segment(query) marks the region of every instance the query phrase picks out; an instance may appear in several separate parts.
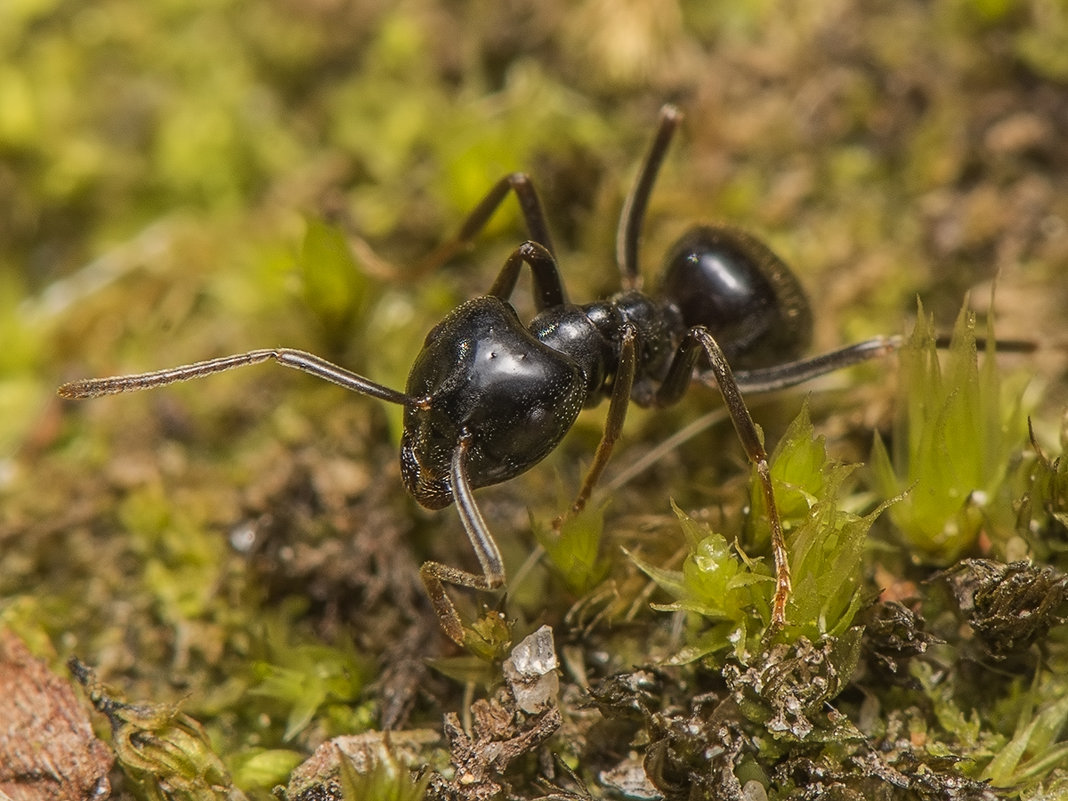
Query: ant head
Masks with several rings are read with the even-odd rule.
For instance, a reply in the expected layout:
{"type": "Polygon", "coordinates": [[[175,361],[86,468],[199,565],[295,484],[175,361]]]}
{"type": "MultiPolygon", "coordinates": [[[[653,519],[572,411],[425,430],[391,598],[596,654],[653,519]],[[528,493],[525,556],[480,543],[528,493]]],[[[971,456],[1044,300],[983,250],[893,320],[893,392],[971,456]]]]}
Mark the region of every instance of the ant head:
{"type": "Polygon", "coordinates": [[[732,366],[741,369],[764,367],[796,358],[804,352],[811,340],[812,318],[810,307],[800,284],[783,261],[758,239],[739,229],[727,226],[699,226],[688,231],[677,243],[668,257],[660,288],[664,298],[678,309],[687,327],[701,325],[708,329],[721,345],[732,366]]]}
{"type": "Polygon", "coordinates": [[[496,297],[487,296],[463,303],[430,332],[408,378],[406,394],[416,400],[405,405],[401,457],[402,477],[409,492],[426,508],[442,508],[453,501],[450,473],[451,459],[462,438],[469,439],[464,465],[472,488],[501,482],[523,473],[552,451],[573,423],[585,399],[585,381],[581,370],[567,357],[536,340],[521,324],[512,306],[496,297]]]}

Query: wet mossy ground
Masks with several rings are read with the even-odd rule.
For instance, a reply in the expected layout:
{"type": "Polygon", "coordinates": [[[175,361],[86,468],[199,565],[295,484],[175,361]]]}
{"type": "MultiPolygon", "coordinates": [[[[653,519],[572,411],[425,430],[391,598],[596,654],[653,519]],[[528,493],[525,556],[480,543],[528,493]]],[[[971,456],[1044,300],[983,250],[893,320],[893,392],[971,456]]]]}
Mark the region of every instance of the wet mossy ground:
{"type": "Polygon", "coordinates": [[[499,786],[516,798],[1058,798],[1068,795],[1066,591],[1068,512],[1064,425],[1068,291],[1068,10],[1059,2],[701,3],[182,2],[12,0],[0,13],[0,401],[0,621],[71,684],[70,656],[104,713],[93,718],[120,761],[110,776],[116,798],[267,798],[318,745],[348,734],[351,760],[325,784],[294,782],[290,798],[487,797],[499,786]],[[686,114],[652,199],[641,253],[650,286],[669,245],[694,221],[723,221],[754,231],[796,270],[814,305],[816,352],[877,334],[909,333],[924,301],[912,350],[749,405],[771,448],[795,569],[791,626],[767,636],[767,536],[742,451],[728,422],[709,427],[631,475],[642,456],[720,403],[702,387],[670,411],[633,410],[593,510],[554,538],[550,524],[576,490],[599,438],[605,407],[584,413],[563,445],[527,475],[478,494],[511,576],[506,596],[452,592],[498,656],[547,622],[560,660],[559,703],[535,714],[518,709],[496,661],[461,652],[441,632],[417,576],[423,560],[478,568],[456,514],[419,510],[399,481],[399,411],[274,366],[255,367],[153,392],[71,403],[54,396],[62,381],[163,367],[278,344],[309,350],[399,388],[427,330],[460,301],[486,290],[524,231],[510,199],[468,252],[431,274],[414,274],[420,259],[450,235],[493,182],[511,170],[529,171],[545,203],[571,298],[582,303],[617,288],[613,252],[618,212],[665,101],[686,114]],[[963,315],[958,346],[934,365],[926,331],[950,332],[967,293],[983,337],[992,296],[997,337],[1037,342],[1036,352],[973,359],[963,315]]]}

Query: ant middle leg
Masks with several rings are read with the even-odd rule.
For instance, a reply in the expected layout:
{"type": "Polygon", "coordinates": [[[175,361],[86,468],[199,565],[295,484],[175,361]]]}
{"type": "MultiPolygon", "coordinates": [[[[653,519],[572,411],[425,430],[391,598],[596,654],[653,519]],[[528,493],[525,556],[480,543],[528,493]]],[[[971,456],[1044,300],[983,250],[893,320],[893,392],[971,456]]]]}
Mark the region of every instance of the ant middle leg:
{"type": "Polygon", "coordinates": [[[774,495],[767,454],[725,355],[713,336],[703,326],[695,326],[689,330],[679,347],[655,398],[657,406],[669,406],[681,399],[691,382],[698,358],[703,351],[707,355],[710,365],[709,373],[714,379],[746,454],[756,468],[764,496],[771,536],[771,543],[775,569],[776,587],[772,605],[771,626],[773,630],[783,627],[786,621],[785,611],[791,589],[790,570],[782,525],[774,495]]]}
{"type": "Polygon", "coordinates": [[[579,492],[569,509],[553,521],[553,529],[558,531],[566,521],[581,513],[586,505],[609,460],[613,448],[621,433],[630,403],[630,397],[636,375],[638,334],[635,327],[628,323],[623,326],[619,364],[613,382],[608,411],[603,432],[592,462],[583,481],[579,492]]]}
{"type": "Polygon", "coordinates": [[[456,235],[440,244],[412,266],[402,269],[377,253],[371,245],[358,234],[352,221],[348,219],[346,234],[357,257],[375,275],[392,279],[405,278],[419,278],[432,272],[469,248],[473,240],[483,229],[511,191],[515,194],[530,239],[545,247],[553,255],[555,251],[540,199],[529,176],[522,172],[513,172],[499,179],[468,215],[456,235]]]}
{"type": "Polygon", "coordinates": [[[418,263],[413,272],[416,276],[423,275],[442,265],[468,248],[477,234],[484,228],[511,190],[516,196],[530,239],[541,245],[551,254],[556,255],[542,206],[533,184],[526,173],[516,172],[507,175],[497,181],[470,213],[454,237],[442,243],[418,263]]]}

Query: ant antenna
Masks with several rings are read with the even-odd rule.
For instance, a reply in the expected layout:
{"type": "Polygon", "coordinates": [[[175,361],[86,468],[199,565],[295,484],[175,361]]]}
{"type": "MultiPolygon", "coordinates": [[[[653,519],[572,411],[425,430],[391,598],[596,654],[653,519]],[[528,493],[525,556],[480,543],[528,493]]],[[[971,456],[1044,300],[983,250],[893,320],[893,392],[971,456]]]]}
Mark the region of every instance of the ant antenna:
{"type": "Polygon", "coordinates": [[[84,399],[156,388],[179,382],[195,379],[241,367],[273,360],[284,366],[303,371],[352,391],[388,402],[405,405],[419,405],[421,400],[372,381],[307,352],[294,349],[278,348],[274,349],[261,349],[199,362],[174,368],[136,374],[103,378],[85,379],[64,384],[56,390],[59,396],[68,399],[84,399]]]}
{"type": "Polygon", "coordinates": [[[617,232],[616,251],[617,263],[621,273],[623,288],[627,290],[641,290],[642,281],[638,261],[640,230],[643,223],[649,198],[658,173],[674,133],[683,118],[682,112],[674,105],[666,104],[660,110],[660,125],[630,193],[624,203],[617,232]]]}

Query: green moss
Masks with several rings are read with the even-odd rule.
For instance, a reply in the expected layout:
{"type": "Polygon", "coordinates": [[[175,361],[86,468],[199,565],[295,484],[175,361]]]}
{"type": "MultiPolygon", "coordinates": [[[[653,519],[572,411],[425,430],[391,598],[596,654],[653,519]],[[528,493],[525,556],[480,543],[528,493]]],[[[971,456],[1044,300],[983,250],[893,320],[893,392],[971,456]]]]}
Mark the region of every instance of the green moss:
{"type": "MultiPolygon", "coordinates": [[[[578,514],[564,516],[558,528],[555,521],[551,526],[532,519],[532,530],[538,542],[545,551],[546,556],[568,591],[575,596],[582,596],[588,593],[607,576],[611,562],[602,552],[601,544],[604,527],[604,507],[588,507],[578,514]]],[[[565,509],[568,501],[564,501],[560,506],[565,509]]]]}
{"type": "Polygon", "coordinates": [[[268,659],[252,664],[254,679],[249,692],[274,702],[286,712],[283,741],[290,742],[315,719],[329,732],[356,733],[372,725],[374,711],[358,704],[372,673],[371,666],[356,654],[351,641],[345,640],[336,645],[285,642],[286,632],[277,621],[267,643],[270,650],[268,659]]]}
{"type": "Polygon", "coordinates": [[[420,777],[413,779],[407,769],[399,766],[389,766],[377,761],[369,772],[357,773],[347,761],[342,760],[342,798],[346,801],[360,801],[364,799],[373,799],[377,801],[417,801],[424,798],[430,774],[426,773],[420,777]]]}
{"type": "Polygon", "coordinates": [[[302,752],[293,750],[253,748],[234,754],[230,760],[234,786],[246,791],[259,790],[268,790],[285,783],[292,772],[306,758],[302,752]]]}
{"type": "Polygon", "coordinates": [[[902,375],[899,414],[895,428],[893,461],[879,438],[874,442],[873,467],[884,494],[904,493],[904,498],[890,512],[910,552],[917,558],[946,565],[974,547],[982,530],[1002,548],[1006,534],[990,528],[989,522],[1005,517],[1007,510],[997,509],[998,504],[1012,503],[1005,490],[1012,454],[1022,446],[1024,426],[1022,391],[1017,381],[1003,384],[994,354],[995,337],[992,326],[988,326],[986,356],[980,369],[976,356],[974,317],[963,309],[957,319],[944,367],[936,350],[933,323],[920,307],[916,328],[901,353],[902,375]]]}
{"type": "MultiPolygon", "coordinates": [[[[1068,548],[1068,538],[1064,537],[1068,529],[1068,459],[1063,453],[1051,459],[1038,444],[1032,429],[1031,443],[1036,456],[1033,462],[1026,462],[1020,466],[1019,473],[1021,487],[1016,507],[1017,513],[1016,532],[1027,542],[1030,549],[1039,559],[1053,561],[1063,568],[1063,557],[1068,548]]],[[[1068,445],[1068,417],[1062,421],[1061,446],[1068,445]]]]}
{"type": "Polygon", "coordinates": [[[76,660],[71,661],[71,670],[88,692],[95,707],[107,717],[111,727],[117,762],[133,791],[147,801],[211,801],[229,799],[233,789],[229,773],[222,761],[212,747],[202,725],[173,706],[153,704],[129,704],[112,696],[98,683],[93,672],[76,660]]]}
{"type": "Polygon", "coordinates": [[[1068,720],[1068,682],[1047,679],[1048,685],[1036,687],[1026,695],[1025,707],[1019,710],[1019,716],[1011,737],[995,754],[983,771],[983,777],[997,787],[1017,787],[1046,777],[1050,771],[1065,764],[1068,759],[1068,743],[1058,742],[1068,720]],[[1048,699],[1040,707],[1036,702],[1040,699],[1048,699]]]}
{"type": "MultiPolygon", "coordinates": [[[[786,535],[794,588],[787,609],[787,640],[820,640],[824,635],[839,636],[849,630],[862,603],[861,562],[866,535],[883,506],[863,517],[849,511],[846,483],[854,468],[829,461],[822,438],[816,436],[806,406],[787,430],[771,458],[771,474],[786,535]]],[[[692,613],[702,618],[675,661],[687,661],[726,651],[744,665],[763,651],[759,644],[768,633],[773,582],[768,566],[753,560],[737,546],[732,548],[726,538],[677,511],[690,549],[681,571],[665,570],[636,560],[642,569],[677,600],[658,609],[692,613]]],[[[769,538],[763,514],[762,492],[754,480],[752,526],[750,538],[766,549],[769,538]]]]}

